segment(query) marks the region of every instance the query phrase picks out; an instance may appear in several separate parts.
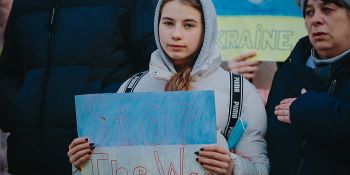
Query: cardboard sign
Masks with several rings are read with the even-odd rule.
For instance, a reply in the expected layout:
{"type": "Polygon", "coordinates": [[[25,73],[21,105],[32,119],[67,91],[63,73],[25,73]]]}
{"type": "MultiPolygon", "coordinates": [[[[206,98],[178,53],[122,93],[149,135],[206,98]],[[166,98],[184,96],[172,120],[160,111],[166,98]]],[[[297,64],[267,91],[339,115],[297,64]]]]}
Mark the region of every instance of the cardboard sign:
{"type": "Polygon", "coordinates": [[[82,168],[82,174],[87,175],[108,174],[112,175],[117,174],[136,174],[140,175],[151,174],[176,174],[180,175],[195,174],[209,174],[195,160],[197,156],[193,153],[199,150],[203,146],[216,143],[216,123],[214,99],[214,95],[213,91],[187,91],[182,92],[142,93],[112,94],[97,94],[76,96],[76,109],[79,137],[89,137],[90,141],[95,143],[96,147],[90,161],[82,168]]]}

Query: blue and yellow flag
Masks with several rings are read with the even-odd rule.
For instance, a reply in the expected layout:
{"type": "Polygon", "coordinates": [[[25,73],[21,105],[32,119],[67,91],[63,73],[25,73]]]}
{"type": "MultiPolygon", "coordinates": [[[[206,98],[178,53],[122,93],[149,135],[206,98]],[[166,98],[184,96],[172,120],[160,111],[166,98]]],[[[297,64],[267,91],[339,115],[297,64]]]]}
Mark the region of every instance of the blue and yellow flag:
{"type": "Polygon", "coordinates": [[[264,61],[284,61],[289,55],[296,42],[302,37],[307,35],[301,10],[297,5],[295,0],[217,0],[213,0],[218,16],[219,30],[217,42],[218,47],[221,49],[223,60],[228,60],[242,53],[249,51],[257,51],[257,56],[253,59],[264,61]]]}

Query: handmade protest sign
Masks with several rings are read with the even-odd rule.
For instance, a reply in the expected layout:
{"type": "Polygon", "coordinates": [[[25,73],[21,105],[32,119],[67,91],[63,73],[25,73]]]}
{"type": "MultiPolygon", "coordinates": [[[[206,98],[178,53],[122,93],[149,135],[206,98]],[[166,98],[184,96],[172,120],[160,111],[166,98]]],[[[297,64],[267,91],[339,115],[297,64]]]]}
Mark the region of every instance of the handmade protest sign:
{"type": "Polygon", "coordinates": [[[216,124],[215,114],[214,95],[213,91],[187,91],[185,92],[132,93],[120,94],[102,94],[80,95],[75,97],[78,131],[79,137],[87,137],[96,144],[96,148],[87,164],[82,169],[83,175],[95,175],[102,174],[106,175],[125,174],[144,175],[148,174],[153,175],[172,175],[209,174],[195,160],[196,156],[194,152],[199,150],[203,146],[216,143],[216,124]]]}
{"type": "Polygon", "coordinates": [[[301,10],[296,4],[296,0],[241,0],[237,1],[227,0],[213,0],[218,16],[218,21],[219,29],[217,41],[217,45],[221,49],[223,60],[229,60],[238,55],[248,51],[257,51],[257,56],[253,59],[264,61],[284,61],[289,55],[296,42],[302,37],[307,35],[301,10]]]}

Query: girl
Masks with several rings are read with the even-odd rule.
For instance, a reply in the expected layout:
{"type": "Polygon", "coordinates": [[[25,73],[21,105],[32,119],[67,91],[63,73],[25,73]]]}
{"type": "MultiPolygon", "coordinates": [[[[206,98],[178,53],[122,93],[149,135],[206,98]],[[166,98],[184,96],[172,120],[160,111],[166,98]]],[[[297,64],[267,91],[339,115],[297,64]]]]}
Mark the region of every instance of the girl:
{"type": "MultiPolygon", "coordinates": [[[[155,15],[155,38],[158,49],[152,53],[149,70],[139,81],[134,89],[135,92],[168,91],[209,90],[213,90],[215,94],[216,112],[217,116],[218,142],[217,146],[207,146],[195,153],[198,155],[197,161],[206,169],[214,173],[231,175],[232,174],[268,174],[269,165],[264,137],[266,129],[266,115],[263,102],[256,89],[246,80],[243,81],[243,103],[241,119],[249,124],[244,135],[239,142],[234,153],[230,152],[227,147],[227,142],[222,134],[227,124],[229,114],[230,92],[230,73],[225,71],[220,67],[221,59],[220,53],[215,44],[217,32],[217,23],[215,10],[211,0],[159,0],[155,15]]],[[[69,156],[72,164],[78,167],[82,163],[87,161],[91,152],[88,141],[83,138],[79,138],[74,140],[70,146],[69,156]]],[[[123,92],[130,79],[120,87],[119,92],[123,92]]]]}

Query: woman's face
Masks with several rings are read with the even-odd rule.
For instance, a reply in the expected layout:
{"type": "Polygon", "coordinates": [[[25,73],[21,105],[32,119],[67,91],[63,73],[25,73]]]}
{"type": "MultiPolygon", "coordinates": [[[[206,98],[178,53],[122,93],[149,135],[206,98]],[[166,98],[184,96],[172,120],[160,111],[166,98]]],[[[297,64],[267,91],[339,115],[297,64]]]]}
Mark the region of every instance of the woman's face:
{"type": "Polygon", "coordinates": [[[308,0],[307,5],[305,11],[305,22],[308,32],[310,40],[314,48],[317,52],[320,58],[330,58],[339,55],[349,49],[350,49],[350,40],[349,42],[350,34],[350,12],[345,8],[339,7],[332,3],[325,3],[321,0],[308,0]]]}
{"type": "Polygon", "coordinates": [[[174,65],[182,65],[191,61],[192,57],[201,46],[203,39],[204,26],[203,25],[201,14],[198,10],[188,5],[182,4],[179,0],[175,0],[166,3],[163,7],[159,24],[159,33],[160,43],[163,49],[170,57],[174,65]]]}

